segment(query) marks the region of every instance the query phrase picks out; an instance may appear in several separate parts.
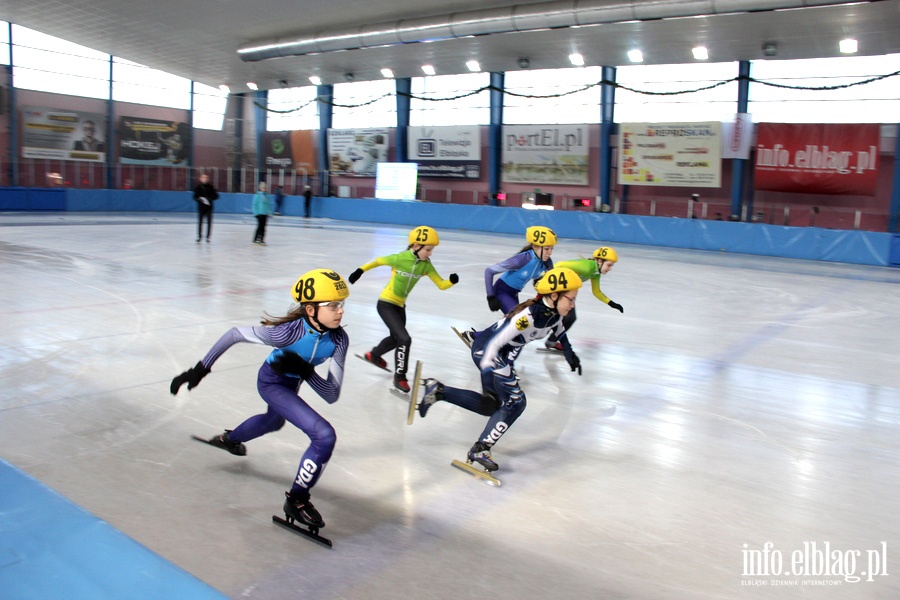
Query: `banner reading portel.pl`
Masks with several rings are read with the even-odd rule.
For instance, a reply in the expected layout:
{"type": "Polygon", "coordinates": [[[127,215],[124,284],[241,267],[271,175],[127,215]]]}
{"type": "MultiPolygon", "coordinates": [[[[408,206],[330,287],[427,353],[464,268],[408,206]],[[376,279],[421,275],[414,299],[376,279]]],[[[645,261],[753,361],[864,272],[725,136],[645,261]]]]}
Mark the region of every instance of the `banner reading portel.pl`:
{"type": "Polygon", "coordinates": [[[874,196],[876,191],[879,135],[879,124],[793,124],[759,123],[754,176],[754,189],[762,190],[817,194],[874,196]]]}

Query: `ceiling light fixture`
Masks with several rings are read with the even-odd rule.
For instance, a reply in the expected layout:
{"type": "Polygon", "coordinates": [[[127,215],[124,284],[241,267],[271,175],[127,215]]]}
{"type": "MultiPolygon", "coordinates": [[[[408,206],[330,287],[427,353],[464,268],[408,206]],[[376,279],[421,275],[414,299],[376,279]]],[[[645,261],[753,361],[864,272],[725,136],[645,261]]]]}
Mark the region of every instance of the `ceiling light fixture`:
{"type": "Polygon", "coordinates": [[[530,66],[530,60],[527,58],[518,58],[518,66],[522,69],[528,69],[530,66]]]}
{"type": "Polygon", "coordinates": [[[230,89],[228,85],[222,84],[219,86],[219,90],[227,94],[230,94],[230,89]]]}
{"type": "Polygon", "coordinates": [[[762,47],[763,54],[766,56],[776,56],[778,52],[778,47],[776,43],[772,42],[765,42],[762,47]]]}
{"type": "Polygon", "coordinates": [[[638,63],[643,62],[643,56],[641,50],[635,49],[628,52],[627,55],[630,61],[634,63],[638,63]]]}
{"type": "Polygon", "coordinates": [[[466,63],[467,68],[472,72],[477,72],[481,71],[480,63],[476,60],[471,60],[466,63]]]}
{"type": "Polygon", "coordinates": [[[353,82],[355,79],[354,73],[348,72],[344,74],[344,77],[345,81],[349,82],[353,82]]]}
{"type": "Polygon", "coordinates": [[[840,41],[839,46],[841,53],[848,54],[852,54],[858,52],[858,43],[856,39],[848,38],[840,41]]]}
{"type": "Polygon", "coordinates": [[[431,76],[435,75],[436,73],[435,68],[431,65],[422,65],[421,69],[426,75],[431,76]]]}
{"type": "Polygon", "coordinates": [[[585,64],[584,59],[582,55],[578,53],[574,53],[569,55],[569,59],[571,63],[576,66],[582,66],[585,64]]]}
{"type": "Polygon", "coordinates": [[[395,76],[394,75],[391,69],[387,68],[383,68],[380,72],[381,72],[382,76],[386,78],[392,78],[395,76]]]}
{"type": "Polygon", "coordinates": [[[247,82],[247,84],[246,84],[249,89],[253,91],[257,91],[258,89],[258,85],[254,82],[247,82]]]}
{"type": "Polygon", "coordinates": [[[699,60],[708,60],[709,57],[707,48],[702,46],[692,48],[692,52],[694,59],[699,60]]]}
{"type": "Polygon", "coordinates": [[[322,82],[320,77],[316,76],[310,76],[308,79],[313,85],[318,86],[322,85],[322,82]]]}

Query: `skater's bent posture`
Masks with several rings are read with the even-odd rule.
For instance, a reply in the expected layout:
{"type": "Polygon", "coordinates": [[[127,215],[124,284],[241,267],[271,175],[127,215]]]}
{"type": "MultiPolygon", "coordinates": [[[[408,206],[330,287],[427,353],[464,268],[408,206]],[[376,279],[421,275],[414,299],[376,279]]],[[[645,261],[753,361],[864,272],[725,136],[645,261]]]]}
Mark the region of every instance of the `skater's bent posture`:
{"type": "Polygon", "coordinates": [[[573,309],[578,289],[582,287],[581,279],[571,269],[555,268],[546,272],[534,285],[539,295],[517,306],[502,319],[476,337],[471,349],[471,357],[481,372],[482,392],[445,386],[435,379],[426,379],[423,399],[419,406],[419,415],[425,417],[432,404],[442,400],[488,417],[488,422],[477,441],[468,452],[469,461],[477,462],[490,472],[499,468],[491,454],[491,448],[512,425],[525,409],[526,399],[513,370],[512,358],[527,343],[555,333],[567,349],[565,355],[571,369],[581,375],[580,360],[571,349],[560,320],[573,309]]]}
{"type": "Polygon", "coordinates": [[[406,299],[420,278],[426,276],[433,281],[439,289],[445,290],[457,283],[459,279],[456,273],[450,274],[449,279],[443,279],[437,272],[430,260],[435,247],[440,243],[436,230],[426,226],[421,226],[410,231],[408,237],[409,245],[404,252],[377,258],[356,269],[348,278],[352,285],[368,270],[385,265],[392,267],[390,280],[380,295],[376,307],[378,313],[388,328],[389,334],[367,353],[364,358],[382,368],[387,368],[387,364],[382,355],[395,349],[394,387],[406,393],[411,390],[406,377],[411,341],[411,337],[406,328],[406,299]]]}
{"type": "Polygon", "coordinates": [[[349,343],[347,335],[340,325],[343,314],[343,303],[350,293],[347,284],[338,273],[326,269],[315,269],[298,278],[292,291],[293,300],[297,303],[286,316],[263,318],[261,326],[234,327],[221,337],[197,365],[172,379],[170,390],[174,395],[185,382],[191,391],[206,376],[217,359],[234,344],[244,342],[269,345],[274,348],[258,371],[257,390],[268,406],[267,412],[250,417],[233,430],[228,430],[210,439],[209,443],[240,456],[246,455],[245,442],[282,428],[286,420],[303,431],[312,441],[301,459],[297,475],[284,503],[284,514],[311,527],[324,527],[324,521],[310,500],[310,492],[317,482],[332,454],[336,441],[335,429],[297,394],[300,386],[304,381],[328,403],[335,403],[340,395],[346,354],[349,343]],[[332,358],[327,377],[323,379],[313,368],[332,358]]]}
{"type": "MultiPolygon", "coordinates": [[[[618,254],[613,248],[604,246],[594,250],[592,257],[559,262],[556,266],[569,268],[576,272],[583,282],[590,281],[592,294],[599,300],[620,313],[624,312],[622,305],[613,301],[600,290],[600,279],[602,275],[606,275],[618,261],[618,254]]],[[[570,330],[576,319],[576,310],[572,309],[563,319],[563,325],[566,331],[570,330]]],[[[562,346],[555,337],[550,335],[544,345],[549,349],[562,350],[562,346]]]]}

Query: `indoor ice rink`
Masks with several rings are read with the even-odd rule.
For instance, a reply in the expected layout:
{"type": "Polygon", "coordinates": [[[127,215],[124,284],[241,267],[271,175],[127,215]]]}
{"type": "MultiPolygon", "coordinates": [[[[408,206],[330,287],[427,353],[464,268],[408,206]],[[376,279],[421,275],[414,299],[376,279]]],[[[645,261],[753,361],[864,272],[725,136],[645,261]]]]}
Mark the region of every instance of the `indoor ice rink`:
{"type": "MultiPolygon", "coordinates": [[[[256,391],[256,372],[270,349],[245,343],[230,348],[196,390],[169,394],[169,380],[196,363],[228,328],[286,312],[295,278],[312,267],[330,267],[345,276],[372,258],[405,250],[408,227],[285,217],[272,221],[265,246],[251,244],[255,223],[251,216],[216,215],[211,243],[196,243],[194,214],[11,214],[0,215],[2,390],[0,394],[0,456],[10,470],[34,479],[208,587],[209,597],[342,599],[581,598],[687,599],[836,598],[896,599],[900,593],[900,523],[895,512],[900,491],[900,317],[900,269],[616,244],[621,260],[602,280],[602,291],[625,308],[621,315],[582,290],[570,339],[583,364],[583,376],[571,372],[563,358],[527,346],[517,363],[529,407],[493,450],[502,487],[493,487],[450,466],[475,442],[487,419],[442,402],[407,426],[407,402],[391,392],[391,375],[348,356],[341,399],[329,406],[304,385],[299,393],[337,428],[338,447],[313,493],[332,550],[273,525],[308,439],[292,426],[248,443],[248,456],[238,457],[190,439],[211,436],[266,408],[256,391]]],[[[454,386],[478,389],[478,371],[450,327],[486,326],[500,316],[486,308],[483,269],[520,251],[525,236],[440,229],[441,240],[431,259],[442,276],[459,273],[460,283],[444,292],[422,279],[407,302],[412,361],[422,361],[424,374],[454,386]]],[[[390,268],[369,270],[352,288],[343,316],[352,354],[370,350],[387,332],[374,307],[390,268]]],[[[0,534],[0,567],[28,570],[28,530],[13,538],[0,534]]],[[[603,241],[563,239],[553,253],[557,261],[587,256],[603,241]]],[[[61,547],[72,532],[53,514],[45,514],[30,533],[46,529],[61,547]]],[[[22,504],[0,485],[7,523],[22,520],[7,509],[22,504]]],[[[74,568],[55,571],[62,582],[86,576],[74,568]]],[[[168,597],[205,597],[182,590],[168,597]]]]}

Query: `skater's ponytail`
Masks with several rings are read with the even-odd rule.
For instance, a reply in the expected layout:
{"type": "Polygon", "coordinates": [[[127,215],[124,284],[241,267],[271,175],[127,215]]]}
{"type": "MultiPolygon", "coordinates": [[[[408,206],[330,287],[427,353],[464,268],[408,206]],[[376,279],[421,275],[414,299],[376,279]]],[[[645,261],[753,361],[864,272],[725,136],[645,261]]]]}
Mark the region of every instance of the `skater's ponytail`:
{"type": "Polygon", "coordinates": [[[308,303],[302,303],[300,304],[294,304],[286,315],[278,317],[275,317],[265,312],[263,317],[260,322],[261,324],[267,326],[273,326],[295,321],[302,318],[306,315],[305,306],[308,303]]]}
{"type": "Polygon", "coordinates": [[[540,295],[533,298],[527,300],[521,303],[516,306],[503,317],[509,318],[527,309],[534,304],[540,300],[541,296],[540,295]]]}

